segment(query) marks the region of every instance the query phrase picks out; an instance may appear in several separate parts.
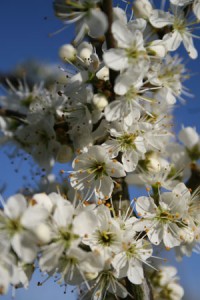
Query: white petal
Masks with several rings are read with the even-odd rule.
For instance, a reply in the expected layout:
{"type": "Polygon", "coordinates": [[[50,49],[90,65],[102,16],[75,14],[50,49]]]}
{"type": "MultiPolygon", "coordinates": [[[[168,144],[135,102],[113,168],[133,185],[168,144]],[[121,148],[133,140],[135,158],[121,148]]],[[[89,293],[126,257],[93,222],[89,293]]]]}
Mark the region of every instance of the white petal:
{"type": "Polygon", "coordinates": [[[26,210],[21,219],[21,224],[26,228],[30,228],[30,229],[34,227],[34,226],[38,226],[40,223],[45,221],[49,215],[49,212],[45,209],[41,207],[36,205],[37,206],[30,207],[26,210]]]}
{"type": "Polygon", "coordinates": [[[84,211],[79,214],[79,215],[74,218],[73,225],[73,231],[74,233],[79,235],[82,236],[90,234],[95,230],[96,222],[96,217],[93,212],[84,211]]]}
{"type": "Polygon", "coordinates": [[[144,277],[143,270],[141,263],[135,260],[134,259],[133,263],[129,263],[129,267],[128,269],[127,276],[131,283],[132,282],[134,284],[141,284],[144,277]]]}
{"type": "Polygon", "coordinates": [[[164,58],[166,55],[167,50],[162,40],[156,40],[152,42],[151,42],[149,46],[148,45],[148,49],[149,49],[155,53],[156,55],[157,56],[161,58],[164,58]]]}
{"type": "Polygon", "coordinates": [[[167,25],[172,25],[174,21],[174,17],[169,12],[165,12],[160,10],[153,10],[149,19],[150,23],[155,27],[157,28],[161,28],[167,25]]]}
{"type": "Polygon", "coordinates": [[[144,20],[144,18],[140,17],[142,18],[138,18],[129,22],[128,25],[129,30],[132,32],[136,31],[137,30],[138,30],[143,33],[146,28],[147,24],[147,22],[148,21],[144,20]]]}
{"type": "Polygon", "coordinates": [[[135,141],[135,145],[138,151],[142,152],[140,153],[145,153],[146,151],[145,144],[144,146],[144,141],[143,137],[137,136],[139,137],[136,137],[135,141]]]}
{"type": "Polygon", "coordinates": [[[32,263],[36,257],[38,248],[37,249],[36,240],[32,237],[30,232],[21,232],[23,233],[15,234],[15,235],[12,240],[12,246],[14,250],[18,256],[21,260],[27,263],[32,263]]]}
{"type": "Polygon", "coordinates": [[[187,198],[188,201],[190,197],[190,193],[188,189],[185,185],[185,184],[181,182],[182,183],[177,184],[173,190],[172,191],[176,196],[177,197],[182,197],[187,198]]]}
{"type": "Polygon", "coordinates": [[[133,230],[138,232],[140,231],[144,231],[152,227],[152,225],[154,221],[146,219],[140,219],[134,223],[132,229],[133,230]]]}
{"type": "Polygon", "coordinates": [[[166,46],[169,51],[173,51],[177,50],[177,49],[180,45],[182,41],[182,37],[178,31],[174,31],[174,32],[166,34],[163,38],[163,40],[166,46]]]}
{"type": "Polygon", "coordinates": [[[27,206],[27,202],[23,195],[19,194],[17,194],[8,198],[7,202],[4,208],[4,211],[7,216],[12,219],[18,219],[23,213],[26,210],[27,206]]]}
{"type": "Polygon", "coordinates": [[[106,65],[110,68],[114,70],[119,71],[126,69],[128,66],[128,58],[126,55],[125,51],[122,49],[111,49],[107,51],[106,51],[103,56],[104,61],[106,65]]]}
{"type": "Polygon", "coordinates": [[[0,279],[1,295],[4,294],[6,294],[8,291],[9,286],[10,282],[10,275],[8,271],[9,270],[7,270],[1,266],[0,267],[0,279]]]}
{"type": "Polygon", "coordinates": [[[109,176],[104,176],[99,180],[97,182],[97,186],[98,186],[101,188],[96,190],[97,197],[98,197],[102,199],[106,198],[110,198],[112,192],[114,187],[114,184],[112,180],[109,176]]]}
{"type": "Polygon", "coordinates": [[[177,225],[175,224],[171,224],[167,225],[166,223],[163,235],[163,241],[166,247],[169,248],[169,249],[174,247],[180,245],[181,241],[179,238],[179,229],[177,225]]]}
{"type": "Polygon", "coordinates": [[[122,8],[118,7],[113,7],[113,16],[115,20],[120,20],[122,23],[127,24],[127,18],[126,13],[122,8]]]}
{"type": "Polygon", "coordinates": [[[136,208],[138,215],[143,217],[154,216],[157,210],[157,207],[154,202],[153,198],[149,197],[142,196],[138,198],[137,197],[136,204],[136,208]]]}
{"type": "Polygon", "coordinates": [[[198,19],[199,21],[200,19],[200,1],[199,0],[195,0],[193,4],[193,9],[194,13],[198,19]]]}
{"type": "Polygon", "coordinates": [[[196,59],[198,57],[198,53],[195,47],[194,46],[192,37],[190,33],[188,32],[186,32],[186,33],[182,35],[183,42],[184,46],[186,49],[189,55],[192,59],[196,59]]]}
{"type": "Polygon", "coordinates": [[[119,20],[115,21],[114,21],[112,25],[112,32],[114,37],[118,44],[118,47],[125,48],[129,48],[133,39],[133,35],[127,28],[124,23],[123,23],[119,20]]]}
{"type": "Polygon", "coordinates": [[[131,172],[135,170],[138,164],[138,156],[137,152],[132,150],[133,151],[129,150],[131,151],[127,151],[123,153],[122,158],[122,162],[124,166],[124,168],[126,172],[131,172]]]}
{"type": "Polygon", "coordinates": [[[189,149],[193,148],[199,141],[199,137],[198,133],[197,133],[195,128],[190,127],[186,127],[184,128],[183,128],[180,132],[178,136],[180,141],[189,149]]]}
{"type": "Polygon", "coordinates": [[[150,243],[146,241],[145,240],[141,246],[141,249],[139,249],[140,253],[139,252],[140,257],[143,261],[148,259],[148,258],[152,256],[153,251],[151,243],[150,243]]]}
{"type": "Polygon", "coordinates": [[[111,161],[113,162],[107,163],[106,168],[106,170],[109,176],[117,178],[126,176],[126,174],[124,170],[124,168],[122,164],[115,160],[111,161]]]}
{"type": "Polygon", "coordinates": [[[137,72],[137,70],[134,70],[134,73],[132,69],[128,69],[124,74],[120,74],[117,78],[115,82],[114,90],[116,94],[121,95],[125,95],[131,86],[134,85],[134,82],[138,81],[142,76],[141,72],[137,72]]]}
{"type": "Polygon", "coordinates": [[[191,0],[170,0],[171,3],[178,6],[183,6],[190,3],[188,2],[191,2],[191,0]]]}
{"type": "Polygon", "coordinates": [[[127,263],[127,258],[125,252],[122,252],[116,255],[115,256],[112,261],[112,264],[115,269],[119,272],[120,272],[120,270],[126,267],[127,263]]]}
{"type": "Polygon", "coordinates": [[[65,205],[67,206],[62,205],[58,205],[55,210],[54,215],[53,213],[53,218],[58,226],[59,227],[64,227],[71,223],[72,221],[73,216],[74,212],[74,207],[71,205],[65,205]]]}
{"type": "Polygon", "coordinates": [[[93,37],[99,37],[103,36],[107,29],[108,25],[108,23],[106,15],[100,10],[95,9],[91,9],[90,12],[89,16],[86,21],[89,28],[89,35],[93,37]]]}
{"type": "Polygon", "coordinates": [[[43,223],[42,223],[37,226],[33,228],[32,229],[32,230],[36,236],[40,243],[45,244],[49,243],[51,239],[51,232],[50,227],[43,223]]]}
{"type": "Polygon", "coordinates": [[[44,193],[40,193],[33,195],[33,200],[35,200],[37,205],[39,205],[43,207],[49,211],[50,213],[51,211],[53,206],[52,202],[48,196],[44,193]]]}
{"type": "MultiPolygon", "coordinates": [[[[105,144],[103,144],[103,145],[107,151],[109,156],[112,158],[116,157],[118,154],[120,150],[120,147],[118,147],[118,142],[115,140],[107,140],[105,144]]],[[[113,137],[113,134],[112,135],[113,137]]]]}
{"type": "MultiPolygon", "coordinates": [[[[53,206],[55,206],[62,205],[64,202],[64,205],[71,205],[71,203],[67,200],[63,198],[60,194],[53,192],[48,195],[48,196],[50,200],[51,201],[53,206]]],[[[45,207],[46,209],[46,206],[45,207]]]]}
{"type": "Polygon", "coordinates": [[[160,244],[161,240],[162,240],[163,236],[164,233],[162,224],[159,222],[154,221],[154,223],[152,227],[147,233],[148,237],[151,242],[152,243],[156,245],[160,244]]]}
{"type": "Polygon", "coordinates": [[[148,19],[151,14],[151,13],[153,9],[152,5],[149,0],[136,0],[135,2],[134,0],[133,7],[134,15],[137,17],[142,17],[140,18],[148,19]]]}
{"type": "Polygon", "coordinates": [[[41,258],[40,256],[39,264],[42,271],[43,272],[49,272],[53,270],[57,265],[59,257],[60,257],[64,250],[64,244],[58,243],[53,243],[47,246],[46,245],[45,251],[43,251],[41,258]]]}
{"type": "Polygon", "coordinates": [[[121,116],[121,108],[122,104],[121,101],[116,100],[112,102],[105,108],[105,116],[107,121],[109,122],[114,121],[120,118],[121,116]]]}

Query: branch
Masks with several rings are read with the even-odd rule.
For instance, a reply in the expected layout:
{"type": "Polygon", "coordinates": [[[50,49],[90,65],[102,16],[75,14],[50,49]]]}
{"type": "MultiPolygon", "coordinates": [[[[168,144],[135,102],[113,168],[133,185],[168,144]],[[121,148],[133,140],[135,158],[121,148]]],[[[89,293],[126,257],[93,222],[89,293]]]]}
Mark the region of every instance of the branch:
{"type": "MultiPolygon", "coordinates": [[[[125,284],[126,288],[129,293],[129,295],[123,300],[134,300],[132,299],[139,300],[153,300],[153,296],[152,289],[151,285],[148,279],[148,277],[146,273],[144,273],[144,279],[142,284],[140,285],[135,285],[131,283],[128,279],[127,277],[125,280],[125,284]]],[[[121,198],[121,206],[122,214],[127,211],[130,207],[130,199],[129,195],[128,186],[126,182],[125,183],[125,178],[118,178],[120,179],[116,179],[117,184],[115,186],[113,193],[112,201],[114,208],[115,211],[118,211],[119,207],[119,201],[121,198]]],[[[130,214],[134,216],[134,213],[130,208],[130,214]]]]}
{"type": "Polygon", "coordinates": [[[8,117],[9,118],[14,119],[22,123],[26,123],[26,115],[16,111],[10,110],[12,109],[0,108],[0,116],[4,117],[8,117]]]}
{"type": "Polygon", "coordinates": [[[191,189],[192,189],[192,192],[200,186],[200,168],[197,164],[193,163],[192,165],[191,163],[191,175],[187,182],[186,181],[186,186],[191,189]]]}
{"type": "MultiPolygon", "coordinates": [[[[102,7],[102,11],[106,14],[108,21],[108,29],[105,35],[107,47],[107,49],[114,48],[116,47],[116,43],[114,38],[112,34],[112,29],[111,31],[113,20],[113,7],[112,0],[103,0],[102,7]]],[[[115,81],[115,80],[119,73],[113,70],[109,69],[109,76],[110,82],[112,86],[113,89],[115,81]]]]}

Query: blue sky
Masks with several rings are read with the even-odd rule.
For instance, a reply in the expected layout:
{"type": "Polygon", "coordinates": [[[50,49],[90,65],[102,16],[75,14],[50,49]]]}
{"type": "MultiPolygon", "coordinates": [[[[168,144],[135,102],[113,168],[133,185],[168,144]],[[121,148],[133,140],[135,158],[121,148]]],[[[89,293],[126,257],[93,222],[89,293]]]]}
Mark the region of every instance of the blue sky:
{"type": "MultiPolygon", "coordinates": [[[[70,41],[72,37],[72,29],[66,30],[59,34],[49,37],[49,34],[58,30],[62,26],[59,20],[54,17],[52,6],[52,0],[33,0],[35,1],[19,0],[15,1],[1,0],[0,5],[0,35],[1,39],[0,52],[0,72],[6,72],[14,68],[16,64],[31,58],[37,59],[43,62],[60,64],[57,52],[61,45],[70,41]]],[[[195,97],[188,100],[187,105],[178,104],[176,111],[174,122],[176,129],[180,128],[183,123],[186,126],[196,126],[200,132],[200,103],[199,99],[200,81],[200,58],[192,62],[182,48],[181,52],[184,56],[191,74],[196,74],[190,78],[186,83],[187,87],[192,91],[195,97]]],[[[184,258],[182,263],[178,265],[183,284],[187,289],[188,299],[195,300],[199,300],[200,288],[200,277],[199,272],[200,256],[194,254],[191,259],[184,258]]],[[[60,300],[65,299],[76,299],[71,293],[67,296],[63,294],[63,289],[58,287],[57,284],[50,281],[45,285],[41,287],[36,287],[38,279],[38,274],[34,279],[29,290],[25,292],[21,290],[17,291],[16,300],[34,299],[41,300],[46,299],[53,300],[58,296],[60,300]]],[[[1,162],[0,175],[0,182],[4,181],[8,182],[8,189],[4,195],[5,197],[13,193],[20,184],[22,173],[15,173],[14,168],[10,163],[9,159],[0,151],[0,164],[1,162]]],[[[195,44],[200,51],[200,41],[195,40],[195,44]]],[[[10,299],[10,295],[1,297],[3,300],[10,299]]],[[[58,165],[56,172],[60,169],[58,165]]],[[[172,256],[172,254],[167,255],[172,256]]]]}

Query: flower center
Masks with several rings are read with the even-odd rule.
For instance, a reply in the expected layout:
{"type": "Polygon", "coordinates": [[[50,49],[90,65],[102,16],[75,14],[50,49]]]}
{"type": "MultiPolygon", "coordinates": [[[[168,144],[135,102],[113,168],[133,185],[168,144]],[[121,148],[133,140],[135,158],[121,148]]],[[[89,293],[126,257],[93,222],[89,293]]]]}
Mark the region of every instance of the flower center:
{"type": "Polygon", "coordinates": [[[157,216],[157,220],[158,219],[163,223],[167,223],[172,221],[172,219],[173,221],[175,216],[171,214],[167,211],[160,211],[159,215],[157,216]]]}
{"type": "Polygon", "coordinates": [[[95,180],[105,175],[107,175],[106,169],[106,165],[105,162],[95,162],[93,166],[88,170],[88,173],[94,173],[95,175],[95,180]]]}
{"type": "Polygon", "coordinates": [[[133,48],[130,48],[126,50],[126,51],[128,58],[135,59],[137,59],[139,56],[139,51],[137,49],[133,48]]]}
{"type": "Polygon", "coordinates": [[[129,133],[127,133],[123,135],[119,137],[118,136],[118,140],[121,146],[122,150],[132,149],[135,148],[135,144],[134,143],[135,139],[137,136],[137,134],[129,133]]]}
{"type": "Polygon", "coordinates": [[[185,20],[183,19],[176,18],[178,19],[175,19],[173,26],[175,30],[176,30],[181,34],[185,33],[186,27],[185,20]]]}
{"type": "Polygon", "coordinates": [[[101,244],[108,247],[111,246],[112,243],[115,239],[115,234],[114,234],[111,232],[104,231],[100,232],[99,230],[99,239],[98,239],[100,244],[101,244]]]}
{"type": "Polygon", "coordinates": [[[13,220],[12,218],[12,220],[10,219],[7,224],[8,228],[7,226],[9,232],[10,232],[11,235],[15,234],[15,233],[20,231],[22,229],[22,225],[20,224],[20,220],[18,219],[13,220]]]}
{"type": "Polygon", "coordinates": [[[65,242],[65,246],[66,248],[70,247],[72,241],[78,239],[79,237],[78,235],[73,233],[70,229],[72,229],[72,228],[71,224],[67,229],[65,228],[61,228],[59,231],[60,237],[59,239],[63,240],[64,244],[65,242]]]}

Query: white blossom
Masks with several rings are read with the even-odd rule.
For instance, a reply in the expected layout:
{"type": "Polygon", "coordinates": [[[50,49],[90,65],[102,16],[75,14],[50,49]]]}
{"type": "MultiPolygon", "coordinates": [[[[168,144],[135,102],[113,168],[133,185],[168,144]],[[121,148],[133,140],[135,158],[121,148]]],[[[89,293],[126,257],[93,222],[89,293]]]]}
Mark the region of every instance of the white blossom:
{"type": "Polygon", "coordinates": [[[111,160],[105,149],[99,146],[93,146],[89,148],[87,153],[83,153],[77,156],[73,162],[73,166],[74,170],[70,175],[70,180],[73,187],[78,190],[83,191],[83,199],[87,200],[91,199],[94,195],[101,199],[108,199],[111,195],[112,191],[114,187],[114,182],[112,178],[113,177],[117,178],[125,176],[125,172],[123,166],[116,160],[111,160]]]}
{"type": "Polygon", "coordinates": [[[126,231],[123,236],[122,247],[122,251],[121,249],[120,253],[116,254],[113,260],[112,259],[112,264],[116,270],[117,272],[117,277],[123,277],[127,276],[130,281],[134,284],[141,284],[144,278],[143,268],[142,264],[145,263],[148,258],[151,257],[153,251],[151,245],[146,241],[141,239],[137,239],[134,232],[126,231]]]}
{"type": "Polygon", "coordinates": [[[164,244],[169,249],[179,245],[184,241],[185,236],[188,235],[188,230],[192,241],[193,235],[192,228],[187,228],[187,226],[184,222],[184,217],[188,209],[190,193],[183,183],[179,183],[171,192],[165,192],[159,195],[159,201],[157,206],[152,197],[139,197],[136,201],[136,208],[138,215],[141,217],[136,224],[135,222],[133,229],[138,231],[145,230],[148,237],[151,242],[156,245],[160,244],[162,240],[164,244]]]}
{"type": "Polygon", "coordinates": [[[121,21],[117,20],[112,24],[112,32],[114,37],[117,42],[118,48],[114,49],[107,50],[104,54],[103,58],[106,65],[110,68],[117,71],[119,70],[122,71],[128,69],[130,66],[136,73],[142,72],[143,75],[149,68],[149,61],[144,44],[142,32],[139,30],[130,31],[121,21]]]}
{"type": "Polygon", "coordinates": [[[0,215],[0,230],[1,242],[9,252],[11,246],[20,259],[25,262],[29,263],[33,262],[36,257],[38,249],[38,245],[37,244],[39,240],[35,234],[35,228],[42,223],[44,223],[48,216],[48,212],[46,209],[36,205],[34,206],[29,206],[24,196],[20,194],[16,194],[8,198],[7,202],[4,206],[4,211],[0,215]]]}
{"type": "Polygon", "coordinates": [[[193,44],[193,39],[191,38],[196,37],[191,33],[191,29],[188,26],[191,24],[187,24],[184,14],[185,13],[181,10],[174,10],[174,15],[168,12],[160,11],[162,10],[153,10],[149,19],[152,25],[156,28],[161,28],[168,25],[173,27],[172,32],[168,33],[164,35],[163,40],[165,42],[166,46],[169,51],[175,51],[180,45],[182,41],[184,43],[183,44],[187,51],[190,57],[193,59],[197,58],[198,54],[193,44]]]}
{"type": "Polygon", "coordinates": [[[108,152],[111,157],[117,157],[117,156],[121,151],[122,153],[122,163],[126,172],[130,172],[136,169],[139,159],[143,157],[143,155],[146,151],[142,134],[138,129],[137,122],[135,125],[134,123],[130,126],[126,126],[126,124],[122,122],[121,124],[116,122],[111,125],[110,133],[112,138],[109,140],[104,144],[108,152]]]}
{"type": "Polygon", "coordinates": [[[73,45],[69,44],[65,44],[61,46],[59,50],[59,55],[61,59],[65,62],[67,61],[71,61],[73,62],[76,58],[77,51],[76,50],[73,45]]]}

